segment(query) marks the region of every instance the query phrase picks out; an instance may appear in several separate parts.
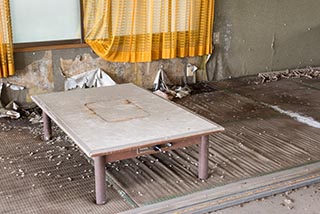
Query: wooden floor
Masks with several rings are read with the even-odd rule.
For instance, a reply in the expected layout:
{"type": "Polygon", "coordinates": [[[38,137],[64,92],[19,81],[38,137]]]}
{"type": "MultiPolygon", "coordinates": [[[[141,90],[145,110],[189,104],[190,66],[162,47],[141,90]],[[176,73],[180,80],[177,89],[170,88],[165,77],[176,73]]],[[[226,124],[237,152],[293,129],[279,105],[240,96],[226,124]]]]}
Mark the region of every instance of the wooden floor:
{"type": "Polygon", "coordinates": [[[194,146],[170,152],[107,164],[107,171],[109,186],[107,190],[110,199],[105,206],[97,206],[92,203],[94,199],[92,169],[85,157],[59,129],[55,128],[53,142],[44,144],[41,139],[41,125],[30,125],[26,119],[15,121],[0,119],[0,135],[0,186],[5,188],[0,189],[0,213],[15,213],[22,210],[28,213],[43,213],[44,209],[51,213],[81,213],[90,210],[95,213],[115,213],[125,211],[129,213],[156,213],[175,212],[196,213],[207,212],[255,198],[265,196],[319,181],[320,166],[316,163],[320,160],[320,129],[298,121],[294,118],[275,110],[272,106],[276,106],[284,111],[295,113],[316,123],[320,120],[320,79],[305,80],[301,79],[282,80],[257,86],[252,79],[244,78],[233,80],[207,83],[198,88],[193,95],[176,102],[207,118],[224,126],[227,131],[210,137],[210,178],[205,181],[197,180],[197,171],[198,147],[194,146]]]}

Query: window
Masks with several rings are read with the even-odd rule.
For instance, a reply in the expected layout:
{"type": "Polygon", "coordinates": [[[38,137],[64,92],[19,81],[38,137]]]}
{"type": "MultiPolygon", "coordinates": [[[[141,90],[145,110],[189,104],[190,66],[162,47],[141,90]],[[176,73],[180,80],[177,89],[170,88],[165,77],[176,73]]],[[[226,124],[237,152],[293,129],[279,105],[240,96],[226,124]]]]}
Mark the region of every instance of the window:
{"type": "Polygon", "coordinates": [[[37,46],[45,44],[47,45],[54,44],[53,41],[56,41],[56,44],[71,43],[80,43],[81,39],[81,5],[80,0],[11,0],[10,3],[12,25],[13,37],[13,43],[21,47],[33,46],[37,46]]]}

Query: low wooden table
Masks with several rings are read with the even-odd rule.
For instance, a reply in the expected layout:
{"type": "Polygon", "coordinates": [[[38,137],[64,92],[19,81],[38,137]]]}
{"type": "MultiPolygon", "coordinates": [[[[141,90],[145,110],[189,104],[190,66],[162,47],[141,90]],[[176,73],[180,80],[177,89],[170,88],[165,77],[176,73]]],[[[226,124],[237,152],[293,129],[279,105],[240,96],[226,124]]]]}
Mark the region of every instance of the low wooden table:
{"type": "Polygon", "coordinates": [[[51,119],[81,148],[86,155],[94,160],[96,199],[96,204],[104,204],[106,201],[106,196],[105,163],[179,148],[189,146],[195,144],[200,144],[199,166],[198,175],[200,179],[206,179],[208,175],[208,135],[217,132],[224,131],[223,127],[201,117],[153,94],[132,84],[123,84],[113,86],[53,93],[38,95],[32,97],[33,101],[43,110],[44,134],[45,141],[51,139],[51,119]]]}

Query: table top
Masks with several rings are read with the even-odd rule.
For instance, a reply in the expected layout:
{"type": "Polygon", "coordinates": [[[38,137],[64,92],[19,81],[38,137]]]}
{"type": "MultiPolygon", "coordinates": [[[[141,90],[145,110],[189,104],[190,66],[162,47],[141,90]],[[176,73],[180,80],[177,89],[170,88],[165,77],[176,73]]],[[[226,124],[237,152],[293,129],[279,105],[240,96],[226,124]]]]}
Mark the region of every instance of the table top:
{"type": "Polygon", "coordinates": [[[113,86],[58,92],[32,96],[33,100],[60,128],[90,157],[138,148],[144,146],[186,138],[188,137],[204,135],[225,130],[221,126],[197,115],[173,103],[155,95],[150,92],[132,84],[122,84],[113,86]]]}

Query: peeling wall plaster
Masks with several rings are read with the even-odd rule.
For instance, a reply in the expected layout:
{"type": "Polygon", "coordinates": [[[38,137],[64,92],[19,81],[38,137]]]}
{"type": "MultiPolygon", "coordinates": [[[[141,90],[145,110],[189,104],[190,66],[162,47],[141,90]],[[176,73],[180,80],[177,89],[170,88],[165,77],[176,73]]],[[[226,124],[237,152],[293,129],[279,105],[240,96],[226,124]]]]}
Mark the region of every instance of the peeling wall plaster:
{"type": "MultiPolygon", "coordinates": [[[[152,88],[153,82],[160,65],[162,65],[172,83],[180,85],[183,84],[185,68],[188,63],[193,64],[200,68],[197,74],[198,81],[203,81],[207,80],[205,63],[206,57],[179,58],[167,60],[160,60],[148,63],[116,63],[108,62],[100,58],[93,53],[90,48],[79,48],[73,49],[52,50],[35,52],[19,53],[15,54],[16,72],[15,76],[0,80],[4,82],[8,82],[26,87],[27,95],[22,97],[26,97],[26,101],[30,102],[30,95],[54,91],[60,91],[64,90],[64,84],[65,78],[91,70],[100,68],[109,74],[113,80],[119,83],[131,82],[136,84],[145,88],[152,88]]],[[[15,100],[17,101],[24,102],[24,100],[15,100]]]]}
{"type": "Polygon", "coordinates": [[[196,57],[180,59],[180,58],[173,59],[167,60],[161,60],[155,61],[148,63],[114,63],[106,61],[98,57],[94,57],[88,53],[84,53],[73,58],[60,58],[60,65],[61,71],[64,76],[68,77],[91,70],[98,68],[100,68],[106,72],[113,79],[118,83],[131,82],[136,84],[145,88],[151,88],[155,77],[161,65],[163,65],[166,72],[170,80],[175,84],[183,84],[184,74],[187,64],[190,63],[195,64],[203,69],[198,73],[198,80],[202,81],[206,80],[206,75],[203,75],[205,67],[204,60],[205,62],[205,57],[196,57]]]}
{"type": "MultiPolygon", "coordinates": [[[[26,99],[27,103],[31,101],[30,96],[36,94],[53,91],[54,87],[53,75],[52,58],[52,51],[47,51],[43,53],[42,58],[38,58],[39,55],[37,55],[35,60],[28,62],[29,64],[24,67],[19,64],[16,68],[16,74],[13,76],[2,80],[16,85],[23,86],[27,89],[26,99]]],[[[29,59],[31,58],[26,58],[29,59]]]]}

